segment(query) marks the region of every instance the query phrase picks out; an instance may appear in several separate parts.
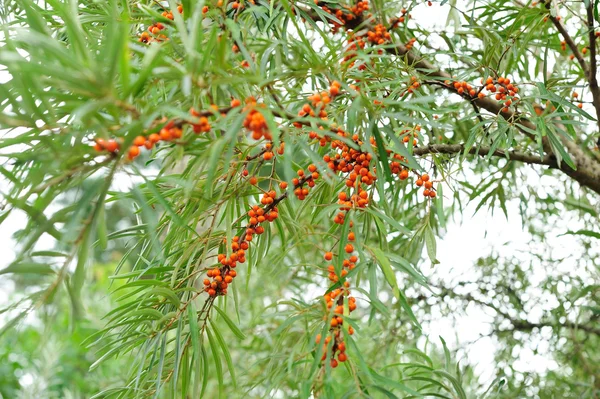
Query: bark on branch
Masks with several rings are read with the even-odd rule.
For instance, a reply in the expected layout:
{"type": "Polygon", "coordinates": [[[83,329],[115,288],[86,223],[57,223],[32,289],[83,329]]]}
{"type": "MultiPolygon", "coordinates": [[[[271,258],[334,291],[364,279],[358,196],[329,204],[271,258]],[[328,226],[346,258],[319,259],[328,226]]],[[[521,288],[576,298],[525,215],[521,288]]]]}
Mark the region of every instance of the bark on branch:
{"type": "MultiPolygon", "coordinates": [[[[513,151],[506,151],[499,149],[493,151],[492,156],[501,157],[513,161],[517,161],[529,164],[535,164],[548,166],[552,168],[559,168],[555,158],[551,155],[547,154],[542,158],[538,155],[531,154],[513,151]]],[[[466,150],[464,144],[436,144],[423,147],[418,147],[413,150],[413,154],[421,156],[429,154],[448,154],[450,155],[462,153],[466,150]]],[[[486,156],[490,154],[491,148],[486,146],[480,147],[473,147],[468,150],[468,153],[472,155],[486,156]]]]}

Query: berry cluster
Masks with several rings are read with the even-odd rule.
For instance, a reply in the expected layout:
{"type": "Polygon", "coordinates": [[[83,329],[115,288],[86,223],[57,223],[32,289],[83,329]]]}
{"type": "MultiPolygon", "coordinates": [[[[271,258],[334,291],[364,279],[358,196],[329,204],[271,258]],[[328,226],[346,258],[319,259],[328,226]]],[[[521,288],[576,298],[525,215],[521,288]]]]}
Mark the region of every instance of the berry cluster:
{"type": "Polygon", "coordinates": [[[495,93],[495,99],[504,102],[504,107],[502,108],[502,112],[508,112],[510,107],[513,103],[513,101],[518,101],[518,97],[515,97],[519,90],[516,86],[512,84],[509,78],[499,77],[495,80],[489,76],[485,82],[485,89],[491,93],[495,93]],[[510,98],[506,97],[510,96],[510,98]]]}
{"type": "Polygon", "coordinates": [[[403,142],[407,144],[412,143],[413,146],[417,146],[418,132],[422,131],[421,130],[421,126],[420,125],[416,125],[413,130],[409,129],[405,129],[400,132],[403,142]],[[412,136],[412,140],[411,142],[411,138],[412,136]]]}
{"type": "MultiPolygon", "coordinates": [[[[478,95],[476,90],[469,84],[465,81],[456,81],[451,84],[459,95],[463,95],[467,96],[474,97],[478,95]]],[[[479,97],[481,98],[485,97],[485,94],[481,93],[479,93],[479,97]]],[[[450,85],[450,81],[448,81],[444,82],[448,85],[450,85]]]]}
{"type": "MultiPolygon", "coordinates": [[[[182,129],[171,120],[165,127],[161,129],[159,134],[155,133],[151,134],[147,137],[142,135],[138,136],[134,139],[132,144],[127,151],[127,156],[129,160],[134,160],[141,152],[141,147],[144,147],[149,150],[153,148],[154,145],[161,141],[171,141],[171,140],[182,137],[182,129]]],[[[94,149],[99,152],[106,151],[113,153],[117,153],[120,149],[122,140],[113,139],[106,141],[103,139],[96,139],[96,144],[94,145],[94,149]]]]}
{"type": "Polygon", "coordinates": [[[397,19],[393,25],[395,27],[399,25],[400,23],[404,23],[407,19],[411,19],[412,17],[408,12],[406,8],[402,8],[401,11],[401,16],[397,18],[397,19]]]}
{"type": "Polygon", "coordinates": [[[408,88],[407,87],[407,92],[412,94],[414,91],[420,87],[420,82],[419,82],[417,77],[416,76],[412,76],[411,78],[411,82],[408,88]]]}
{"type": "Polygon", "coordinates": [[[430,179],[430,177],[428,174],[424,174],[418,178],[415,182],[416,186],[420,187],[424,186],[425,188],[422,194],[426,197],[434,198],[436,197],[436,193],[433,187],[433,183],[430,179]]]}
{"type": "MultiPolygon", "coordinates": [[[[361,36],[357,36],[349,32],[347,42],[348,40],[348,46],[344,50],[344,57],[341,62],[343,64],[352,61],[348,65],[349,68],[351,68],[356,64],[353,60],[357,55],[359,49],[365,49],[366,43],[361,36]]],[[[364,64],[360,66],[364,69],[364,65],[364,64]]]]}
{"type": "MultiPolygon", "coordinates": [[[[252,138],[255,140],[259,140],[263,138],[270,141],[272,140],[272,136],[268,128],[264,115],[259,110],[260,108],[264,108],[265,104],[258,104],[254,97],[248,97],[246,100],[246,105],[243,110],[248,112],[243,124],[245,128],[252,132],[252,138]]],[[[236,106],[240,104],[236,101],[231,103],[236,106]]]]}
{"type": "Polygon", "coordinates": [[[190,114],[195,117],[199,117],[199,122],[197,123],[193,123],[192,125],[193,131],[197,134],[202,133],[206,133],[210,131],[211,127],[207,116],[205,116],[201,113],[192,108],[191,110],[190,108],[190,114]]]}
{"type": "Polygon", "coordinates": [[[214,280],[204,279],[203,283],[205,287],[205,291],[210,295],[208,296],[214,297],[218,294],[222,295],[226,295],[228,286],[233,280],[237,275],[237,271],[230,269],[226,271],[224,277],[222,274],[222,270],[218,268],[215,268],[208,271],[206,275],[214,280]]]}
{"type": "Polygon", "coordinates": [[[343,8],[338,8],[337,10],[333,11],[325,5],[321,7],[324,11],[335,16],[342,24],[335,21],[331,21],[332,27],[332,32],[337,33],[341,27],[345,26],[349,23],[356,20],[365,12],[369,10],[369,1],[359,1],[353,6],[342,5],[343,8]]]}
{"type": "Polygon", "coordinates": [[[113,153],[117,153],[120,147],[120,140],[118,141],[114,139],[107,140],[101,139],[103,138],[99,138],[95,140],[95,142],[94,149],[98,152],[109,151],[107,152],[113,153]]]}
{"type": "MultiPolygon", "coordinates": [[[[316,93],[308,97],[309,103],[305,103],[302,108],[298,113],[298,116],[303,117],[305,116],[318,117],[323,120],[327,120],[327,115],[326,108],[333,98],[340,94],[341,85],[338,81],[333,81],[330,86],[328,91],[323,91],[320,93],[316,93]]],[[[301,123],[295,122],[295,127],[301,127],[301,123]]]]}
{"type": "Polygon", "coordinates": [[[372,31],[367,31],[367,38],[369,42],[375,45],[381,45],[391,40],[391,36],[386,27],[382,24],[377,24],[372,31]]]}
{"type": "Polygon", "coordinates": [[[294,195],[300,200],[304,200],[309,193],[309,188],[303,186],[305,184],[312,189],[315,185],[315,180],[319,178],[320,176],[315,165],[311,163],[308,167],[309,174],[305,174],[303,169],[298,170],[297,173],[299,178],[292,179],[292,182],[295,188],[294,195]]]}
{"type": "Polygon", "coordinates": [[[519,100],[517,93],[519,92],[519,88],[511,82],[510,78],[500,77],[496,79],[489,77],[485,80],[481,79],[482,87],[478,90],[465,81],[457,81],[451,82],[449,79],[444,82],[446,86],[454,88],[454,89],[458,94],[468,98],[477,98],[482,99],[486,97],[484,90],[489,92],[491,94],[495,93],[495,99],[504,103],[503,104],[502,112],[508,112],[511,105],[519,100]]]}
{"type": "MultiPolygon", "coordinates": [[[[365,14],[369,9],[369,5],[368,1],[358,1],[354,7],[343,6],[334,12],[327,7],[327,5],[322,5],[322,9],[326,12],[333,15],[342,22],[341,24],[333,20],[330,21],[334,33],[338,32],[342,27],[348,31],[348,45],[344,52],[344,56],[342,64],[348,62],[349,69],[355,66],[354,61],[350,62],[357,54],[357,50],[365,48],[366,42],[376,46],[391,42],[391,35],[387,28],[384,24],[380,23],[376,25],[366,32],[362,31],[357,32],[349,31],[360,25],[361,22],[372,18],[372,14],[365,14]]],[[[408,14],[406,9],[402,9],[402,15],[392,20],[390,24],[390,29],[394,28],[411,16],[408,14]]],[[[416,39],[411,39],[407,45],[407,49],[411,49],[416,39]]],[[[366,70],[366,65],[362,62],[358,67],[359,70],[366,70]]],[[[382,54],[384,49],[378,48],[377,53],[382,54]]]]}
{"type": "MultiPolygon", "coordinates": [[[[145,147],[147,150],[151,150],[156,144],[162,141],[168,142],[182,137],[183,133],[182,126],[188,124],[192,126],[193,130],[196,134],[209,132],[211,128],[208,118],[208,116],[214,113],[219,109],[212,104],[211,111],[199,112],[191,108],[190,113],[191,115],[198,118],[198,123],[193,123],[185,121],[181,121],[177,123],[173,120],[169,121],[158,133],[153,133],[147,136],[141,135],[137,136],[133,141],[132,145],[128,148],[127,155],[129,160],[133,160],[141,154],[141,147],[145,147]]],[[[122,139],[111,139],[107,141],[100,138],[95,141],[94,149],[99,152],[107,151],[111,153],[117,153],[120,149],[122,143],[122,139]]]]}
{"type": "Polygon", "coordinates": [[[390,167],[391,173],[397,175],[400,180],[405,180],[409,177],[409,173],[407,168],[406,170],[402,165],[401,162],[403,162],[404,158],[398,154],[394,154],[392,158],[393,159],[390,163],[390,167]]]}
{"type": "Polygon", "coordinates": [[[204,281],[205,291],[212,297],[219,295],[226,295],[228,286],[236,276],[235,269],[238,263],[245,263],[246,259],[246,252],[249,248],[249,244],[253,239],[253,235],[260,235],[264,233],[265,229],[262,224],[265,222],[269,223],[275,221],[278,217],[278,210],[276,206],[277,195],[275,190],[264,193],[261,199],[261,203],[265,208],[255,205],[247,212],[248,222],[245,232],[245,236],[241,238],[238,236],[233,237],[231,245],[231,253],[228,257],[225,253],[218,254],[217,259],[221,267],[210,269],[206,275],[213,280],[205,279],[204,281]]]}
{"type": "MultiPolygon", "coordinates": [[[[327,356],[327,347],[333,335],[334,340],[331,353],[331,358],[330,363],[332,368],[338,367],[338,362],[345,362],[347,359],[345,344],[343,341],[342,329],[344,320],[345,307],[344,302],[347,297],[348,315],[356,309],[356,299],[350,295],[350,285],[348,281],[344,281],[341,288],[334,289],[324,295],[324,299],[327,311],[324,320],[328,320],[328,315],[333,309],[333,315],[330,322],[330,334],[326,337],[323,349],[322,361],[326,360],[327,356]]],[[[337,274],[334,265],[330,264],[327,268],[328,272],[328,277],[331,283],[335,284],[348,275],[349,271],[354,269],[358,260],[357,256],[353,255],[354,249],[353,243],[355,240],[355,235],[351,230],[348,234],[348,241],[343,250],[351,257],[343,260],[341,273],[337,274]]],[[[333,258],[333,252],[326,252],[323,259],[330,262],[333,258]]],[[[348,334],[352,335],[354,331],[350,325],[348,328],[348,334]]],[[[320,333],[316,339],[317,344],[320,343],[321,338],[320,333]]]]}
{"type": "Polygon", "coordinates": [[[407,50],[408,51],[412,49],[414,45],[417,40],[416,38],[411,38],[406,44],[405,42],[405,47],[407,50]]]}
{"type": "MultiPolygon", "coordinates": [[[[169,39],[165,36],[166,35],[159,33],[165,29],[165,25],[159,22],[148,27],[147,31],[142,32],[139,36],[138,41],[144,43],[157,42],[161,42],[169,39]]],[[[175,20],[172,11],[164,10],[161,15],[165,18],[171,20],[175,20]]],[[[177,11],[181,14],[183,13],[183,9],[182,5],[177,5],[177,11]]]]}

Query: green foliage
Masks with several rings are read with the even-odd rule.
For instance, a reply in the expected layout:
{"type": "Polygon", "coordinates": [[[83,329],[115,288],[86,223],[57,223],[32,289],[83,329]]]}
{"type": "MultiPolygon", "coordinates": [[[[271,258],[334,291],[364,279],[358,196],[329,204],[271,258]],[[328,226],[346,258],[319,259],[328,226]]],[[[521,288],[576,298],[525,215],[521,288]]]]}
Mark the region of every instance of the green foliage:
{"type": "Polygon", "coordinates": [[[38,397],[151,398],[207,397],[446,398],[495,397],[597,397],[599,392],[597,247],[600,182],[600,158],[593,145],[598,135],[600,93],[592,81],[596,59],[570,61],[557,30],[595,57],[595,35],[579,21],[597,14],[597,2],[525,4],[501,1],[440,1],[430,6],[449,18],[445,31],[408,17],[428,9],[427,2],[371,1],[371,11],[350,17],[340,1],[182,1],[183,14],[175,1],[19,0],[0,4],[2,27],[0,65],[8,80],[0,86],[2,200],[0,218],[4,228],[13,217],[25,216],[27,221],[14,232],[18,255],[0,270],[15,286],[11,305],[0,313],[0,394],[13,398],[27,391],[22,375],[44,376],[38,397]],[[534,288],[535,259],[549,271],[563,260],[536,248],[525,261],[496,255],[480,259],[473,279],[443,285],[436,278],[444,273],[438,238],[468,210],[481,211],[484,205],[509,217],[517,207],[533,241],[547,246],[551,236],[574,238],[581,250],[575,260],[581,274],[550,273],[534,288]],[[470,303],[495,312],[489,329],[499,344],[495,376],[486,382],[443,339],[427,334],[434,314],[459,315],[470,303]],[[562,368],[531,376],[513,366],[514,352],[531,338],[551,341],[550,355],[562,368]],[[225,295],[212,295],[204,282],[209,270],[233,271],[218,255],[231,259],[233,242],[246,242],[247,227],[256,233],[225,295]],[[257,204],[278,215],[259,235],[247,212],[257,204]],[[551,297],[557,304],[535,322],[527,318],[535,303],[551,297]],[[497,99],[480,85],[489,77],[510,97],[497,99]],[[363,156],[350,171],[333,159],[335,154],[363,156]],[[366,34],[383,23],[390,36],[375,43],[366,34]],[[327,118],[302,111],[307,102],[318,112],[328,91],[327,118]],[[309,164],[319,173],[305,199],[295,191],[309,186],[309,164]],[[248,128],[254,111],[264,125],[257,139],[248,128]],[[343,340],[349,360],[332,363],[343,340]],[[551,177],[552,185],[529,184],[542,175],[551,177]],[[578,221],[571,229],[559,223],[565,215],[578,221]],[[102,141],[116,140],[118,151],[106,151],[102,141]],[[352,206],[337,202],[339,192],[348,193],[352,206]],[[351,252],[358,257],[355,269],[344,263],[351,252]],[[322,260],[325,251],[335,254],[330,267],[322,260]],[[260,200],[274,189],[273,206],[260,200]],[[517,91],[501,81],[509,75],[517,91]],[[358,206],[362,189],[369,201],[358,206]],[[329,310],[326,297],[338,297],[329,310]],[[318,101],[306,99],[325,90],[318,101]],[[331,327],[335,316],[344,324],[331,327]],[[232,98],[247,104],[233,107],[232,98]]]}

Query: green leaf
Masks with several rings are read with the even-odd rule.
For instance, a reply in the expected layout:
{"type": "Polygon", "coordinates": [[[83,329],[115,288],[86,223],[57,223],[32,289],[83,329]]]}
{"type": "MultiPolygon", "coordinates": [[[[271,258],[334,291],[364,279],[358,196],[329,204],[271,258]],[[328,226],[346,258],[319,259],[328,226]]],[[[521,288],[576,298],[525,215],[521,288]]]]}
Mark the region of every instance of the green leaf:
{"type": "Polygon", "coordinates": [[[572,231],[568,231],[565,233],[559,235],[559,236],[568,235],[581,235],[598,239],[600,239],[600,233],[594,231],[582,229],[583,230],[572,231]]]}
{"type": "Polygon", "coordinates": [[[44,275],[55,274],[56,272],[50,265],[42,263],[30,262],[20,262],[18,263],[12,264],[5,268],[0,270],[0,275],[5,274],[40,274],[44,275]]]}
{"type": "Polygon", "coordinates": [[[218,306],[214,305],[215,310],[216,310],[226,323],[234,334],[237,337],[241,340],[247,338],[244,334],[235,324],[224,311],[219,308],[218,306]]]}
{"type": "Polygon", "coordinates": [[[232,358],[229,351],[227,344],[224,339],[217,327],[211,320],[211,324],[212,330],[223,353],[224,354],[229,371],[232,382],[234,387],[236,387],[237,383],[235,375],[235,370],[232,358]]]}
{"type": "Polygon", "coordinates": [[[206,329],[206,333],[208,338],[215,365],[215,371],[216,371],[219,390],[219,397],[221,397],[223,392],[224,384],[223,372],[222,367],[219,350],[219,347],[215,339],[210,331],[210,329],[206,329]]]}
{"type": "Polygon", "coordinates": [[[374,247],[369,247],[365,246],[365,248],[372,253],[375,257],[379,266],[383,273],[389,285],[391,286],[394,296],[398,299],[400,298],[400,294],[395,274],[387,257],[383,251],[378,248],[374,247]]]}
{"type": "Polygon", "coordinates": [[[547,136],[549,139],[553,151],[557,157],[557,161],[560,166],[561,159],[565,161],[573,170],[577,170],[576,166],[567,152],[564,146],[560,140],[554,132],[553,128],[551,126],[547,132],[547,136]]]}
{"type": "Polygon", "coordinates": [[[424,236],[427,249],[427,252],[430,259],[433,264],[438,264],[441,263],[437,260],[436,255],[436,242],[435,237],[433,231],[429,225],[427,225],[424,232],[424,236]]]}

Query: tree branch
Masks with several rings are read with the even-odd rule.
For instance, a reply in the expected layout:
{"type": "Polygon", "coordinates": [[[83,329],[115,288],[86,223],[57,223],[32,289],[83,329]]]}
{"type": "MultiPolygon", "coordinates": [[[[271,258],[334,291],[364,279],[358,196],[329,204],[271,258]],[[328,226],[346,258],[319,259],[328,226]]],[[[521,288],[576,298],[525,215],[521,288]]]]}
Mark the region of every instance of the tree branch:
{"type": "Polygon", "coordinates": [[[589,84],[593,99],[593,105],[595,109],[598,123],[600,129],[600,89],[598,85],[597,75],[596,54],[596,39],[594,25],[593,4],[594,2],[590,1],[588,6],[586,9],[590,51],[590,67],[588,77],[589,84]]]}
{"type": "MultiPolygon", "coordinates": [[[[549,14],[548,17],[553,23],[562,36],[580,65],[587,79],[589,75],[589,69],[588,65],[583,56],[579,50],[576,44],[571,37],[562,23],[555,17],[549,14]]],[[[546,5],[547,8],[551,7],[549,1],[546,5]]]]}
{"type": "MultiPolygon", "coordinates": [[[[559,168],[555,158],[551,155],[548,154],[542,158],[540,156],[536,155],[513,151],[505,151],[497,148],[492,154],[492,156],[507,158],[508,160],[521,162],[531,164],[545,165],[554,168],[559,168]]],[[[464,152],[465,150],[464,144],[436,144],[425,147],[418,147],[413,149],[413,154],[421,156],[429,154],[458,154],[464,152]]],[[[468,153],[472,155],[488,156],[492,148],[484,146],[481,147],[473,147],[468,150],[468,153]]]]}
{"type": "MultiPolygon", "coordinates": [[[[571,156],[576,167],[575,170],[561,163],[559,169],[582,185],[600,194],[600,162],[585,153],[583,149],[571,140],[563,138],[562,142],[571,156]]],[[[395,44],[386,47],[384,51],[396,56],[403,57],[406,63],[419,71],[423,75],[440,80],[452,80],[451,74],[441,69],[414,52],[409,50],[402,44],[395,44]]],[[[480,108],[485,110],[495,115],[500,115],[526,134],[537,130],[536,125],[519,113],[511,111],[503,112],[504,105],[489,97],[468,99],[480,108]]],[[[357,18],[352,21],[352,26],[345,26],[349,28],[356,26],[363,26],[368,29],[368,23],[361,18],[357,18]]],[[[545,152],[552,155],[552,147],[545,136],[542,141],[545,152]]],[[[308,16],[318,21],[322,20],[320,16],[314,13],[307,12],[308,16]]],[[[452,85],[443,85],[444,89],[454,93],[458,93],[452,85]]],[[[581,60],[587,71],[585,60],[581,60]]],[[[565,29],[560,22],[559,24],[563,30],[565,29]]]]}
{"type": "Polygon", "coordinates": [[[432,286],[440,290],[440,297],[448,296],[456,299],[463,300],[487,307],[495,311],[499,315],[510,322],[513,326],[514,330],[525,331],[530,331],[536,328],[548,327],[555,328],[567,328],[573,330],[579,330],[600,336],[600,328],[598,328],[588,324],[580,324],[571,322],[559,323],[561,322],[552,323],[549,321],[543,321],[535,323],[520,319],[516,319],[492,303],[487,302],[483,300],[475,298],[472,294],[458,294],[454,291],[442,286],[432,286]]]}

